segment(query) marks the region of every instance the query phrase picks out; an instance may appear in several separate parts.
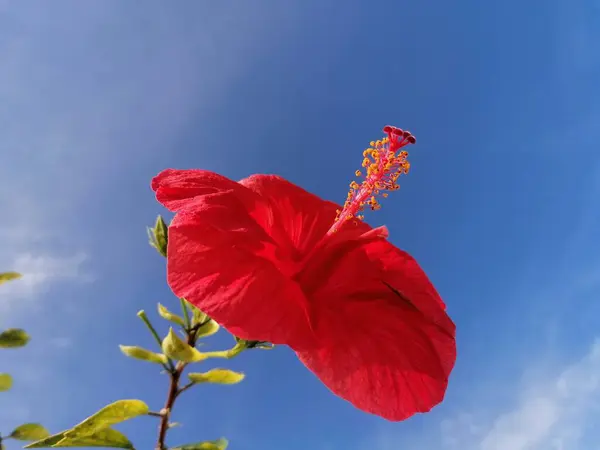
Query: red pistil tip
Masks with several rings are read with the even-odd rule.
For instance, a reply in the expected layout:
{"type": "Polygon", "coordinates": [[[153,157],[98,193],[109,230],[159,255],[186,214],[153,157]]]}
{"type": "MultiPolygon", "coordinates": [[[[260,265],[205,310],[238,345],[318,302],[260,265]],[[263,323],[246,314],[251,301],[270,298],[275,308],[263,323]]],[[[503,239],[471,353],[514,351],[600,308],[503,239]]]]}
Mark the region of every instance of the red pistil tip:
{"type": "MultiPolygon", "coordinates": [[[[345,221],[355,219],[362,220],[363,216],[359,214],[366,207],[376,210],[382,208],[376,198],[380,195],[387,198],[387,191],[399,190],[399,186],[396,182],[400,175],[409,173],[410,164],[407,160],[408,154],[405,150],[400,151],[403,147],[415,143],[416,139],[410,132],[389,125],[384,127],[383,131],[387,136],[380,140],[371,142],[369,147],[363,153],[364,159],[362,163],[365,174],[364,180],[360,182],[354,181],[350,184],[350,190],[343,208],[339,210],[334,224],[330,230],[330,233],[336,232],[345,221]]],[[[357,170],[356,174],[357,178],[362,175],[361,171],[357,170]]]]}

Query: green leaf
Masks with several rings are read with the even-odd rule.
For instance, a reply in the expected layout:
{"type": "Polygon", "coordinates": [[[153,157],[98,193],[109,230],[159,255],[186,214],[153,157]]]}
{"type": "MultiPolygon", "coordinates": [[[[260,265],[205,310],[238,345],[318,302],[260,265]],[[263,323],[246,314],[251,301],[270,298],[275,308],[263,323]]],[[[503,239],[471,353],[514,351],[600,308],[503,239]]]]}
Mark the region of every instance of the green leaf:
{"type": "Polygon", "coordinates": [[[217,351],[205,352],[203,354],[205,358],[218,358],[231,359],[235,357],[247,349],[247,344],[246,346],[247,341],[239,340],[234,347],[228,350],[221,351],[217,351]]]}
{"type": "Polygon", "coordinates": [[[138,416],[147,414],[149,410],[148,404],[140,400],[120,400],[106,406],[71,429],[65,432],[65,439],[73,440],[93,435],[97,431],[138,416]]]}
{"type": "Polygon", "coordinates": [[[162,349],[165,355],[170,358],[188,363],[201,361],[207,358],[205,355],[189,345],[176,335],[172,328],[170,328],[169,332],[162,342],[162,349]]]}
{"type": "Polygon", "coordinates": [[[25,346],[29,342],[30,338],[28,334],[24,330],[20,329],[12,328],[14,329],[8,329],[1,333],[0,334],[0,348],[16,348],[25,346]]]}
{"type": "Polygon", "coordinates": [[[183,327],[185,324],[183,318],[173,313],[172,313],[165,307],[162,304],[158,303],[158,312],[160,316],[164,319],[174,323],[183,327]]]}
{"type": "Polygon", "coordinates": [[[23,448],[50,448],[85,447],[87,448],[92,447],[111,448],[134,449],[133,445],[124,434],[111,428],[107,428],[98,430],[91,435],[75,439],[70,438],[65,436],[69,430],[53,435],[45,439],[30,444],[23,448]]]}
{"type": "Polygon", "coordinates": [[[16,272],[6,272],[4,273],[0,273],[0,284],[6,283],[6,282],[18,279],[22,277],[22,275],[16,272]]]}
{"type": "Polygon", "coordinates": [[[11,389],[13,382],[11,375],[4,373],[0,373],[0,392],[7,391],[11,389]]]}
{"type": "Polygon", "coordinates": [[[10,438],[18,440],[27,441],[35,441],[46,438],[51,435],[43,426],[37,423],[27,423],[22,425],[21,425],[14,429],[9,436],[10,438]]]}
{"type": "Polygon", "coordinates": [[[266,341],[245,340],[238,337],[234,336],[235,339],[238,344],[244,346],[245,349],[259,349],[270,350],[274,348],[274,344],[266,341]]]}
{"type": "Polygon", "coordinates": [[[208,316],[199,309],[190,303],[188,301],[188,305],[192,308],[193,315],[192,319],[192,323],[193,327],[195,325],[204,323],[208,317],[208,316]]]}
{"type": "Polygon", "coordinates": [[[187,444],[173,448],[172,450],[226,450],[228,446],[228,442],[227,439],[222,438],[214,441],[208,441],[197,443],[191,444],[187,444]]]}
{"type": "Polygon", "coordinates": [[[156,220],[154,228],[148,228],[149,243],[153,247],[163,256],[167,257],[168,230],[168,227],[161,216],[159,215],[156,220]]]}
{"type": "Polygon", "coordinates": [[[120,345],[119,347],[123,354],[129,357],[149,362],[161,364],[167,364],[168,358],[164,354],[156,353],[137,346],[126,346],[120,345]]]}
{"type": "Polygon", "coordinates": [[[206,323],[199,327],[196,336],[198,338],[207,337],[213,335],[219,331],[220,327],[214,320],[210,319],[206,323]]]}
{"type": "Polygon", "coordinates": [[[191,382],[196,383],[205,383],[228,384],[236,384],[240,382],[245,378],[245,374],[226,369],[217,368],[204,373],[189,373],[188,376],[191,382]]]}

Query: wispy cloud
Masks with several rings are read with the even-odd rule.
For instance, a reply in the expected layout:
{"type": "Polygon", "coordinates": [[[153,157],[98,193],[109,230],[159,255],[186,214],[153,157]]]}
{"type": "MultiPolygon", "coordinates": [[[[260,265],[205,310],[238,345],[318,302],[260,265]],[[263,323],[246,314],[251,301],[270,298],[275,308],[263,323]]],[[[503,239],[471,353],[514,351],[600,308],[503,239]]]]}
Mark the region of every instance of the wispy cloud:
{"type": "Polygon", "coordinates": [[[16,306],[23,308],[25,301],[28,309],[32,308],[30,303],[54,287],[55,284],[63,282],[88,282],[93,280],[91,274],[85,271],[84,264],[88,258],[86,254],[80,253],[69,256],[58,256],[29,253],[18,254],[15,259],[7,265],[10,269],[20,273],[24,276],[19,280],[3,285],[0,291],[0,312],[4,323],[16,306]]]}
{"type": "Polygon", "coordinates": [[[580,443],[589,434],[600,404],[600,338],[593,343],[585,356],[554,371],[545,370],[535,377],[521,383],[514,379],[509,384],[517,387],[508,403],[513,405],[505,408],[497,408],[482,401],[479,409],[458,413],[441,421],[437,442],[430,442],[430,436],[411,439],[408,447],[400,435],[384,433],[380,436],[379,445],[380,450],[392,450],[403,446],[414,450],[437,448],[447,450],[589,450],[580,443]]]}
{"type": "Polygon", "coordinates": [[[578,441],[582,437],[591,418],[600,401],[600,340],[596,340],[586,356],[553,375],[531,381],[518,393],[514,408],[497,415],[488,426],[478,423],[480,415],[476,414],[469,415],[469,420],[451,419],[444,422],[443,433],[447,448],[455,449],[494,450],[578,450],[578,441]]]}

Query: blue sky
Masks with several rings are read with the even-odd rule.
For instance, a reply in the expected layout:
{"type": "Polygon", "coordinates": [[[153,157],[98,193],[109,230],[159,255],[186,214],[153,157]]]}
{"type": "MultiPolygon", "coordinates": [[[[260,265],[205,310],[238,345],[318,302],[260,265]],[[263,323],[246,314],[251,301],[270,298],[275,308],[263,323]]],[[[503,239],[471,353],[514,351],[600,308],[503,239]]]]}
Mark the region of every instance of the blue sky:
{"type": "MultiPolygon", "coordinates": [[[[229,365],[248,374],[239,386],[200,388],[181,398],[174,417],[185,426],[172,430],[170,444],[228,436],[232,450],[274,449],[475,450],[596,450],[600,435],[593,429],[600,410],[600,208],[600,124],[600,3],[596,0],[418,2],[305,0],[299,1],[178,1],[175,6],[148,0],[142,7],[116,0],[55,2],[0,2],[0,209],[1,268],[22,270],[26,277],[0,291],[0,327],[21,326],[31,331],[32,341],[26,349],[2,353],[2,371],[9,370],[18,378],[13,391],[4,395],[0,416],[2,432],[23,421],[41,421],[54,432],[67,428],[105,404],[121,398],[141,398],[158,410],[164,401],[166,382],[152,366],[122,357],[117,344],[154,345],[134,313],[144,308],[153,318],[156,302],[177,307],[164,280],[164,262],[147,246],[144,228],[162,211],[148,186],[152,176],[166,167],[212,169],[237,180],[252,173],[278,173],[325,198],[342,202],[364,147],[387,123],[411,130],[419,141],[411,150],[412,171],[381,211],[366,217],[372,225],[387,224],[393,243],[415,255],[434,281],[458,327],[458,359],[445,402],[431,413],[393,424],[358,411],[328,392],[285,348],[244,354],[229,365]]],[[[141,449],[153,448],[156,419],[140,418],[122,427],[141,449]]],[[[224,333],[211,340],[211,348],[227,347],[231,339],[224,333]]]]}

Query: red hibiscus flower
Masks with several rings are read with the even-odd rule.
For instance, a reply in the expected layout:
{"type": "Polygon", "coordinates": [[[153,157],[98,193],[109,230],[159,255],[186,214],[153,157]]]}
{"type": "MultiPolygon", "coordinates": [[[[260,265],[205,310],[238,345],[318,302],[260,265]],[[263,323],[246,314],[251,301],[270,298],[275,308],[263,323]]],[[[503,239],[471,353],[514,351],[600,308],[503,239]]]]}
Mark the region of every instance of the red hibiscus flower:
{"type": "Polygon", "coordinates": [[[418,412],[426,412],[442,401],[456,357],[455,326],[445,311],[445,305],[424,272],[410,255],[389,243],[386,227],[372,228],[363,222],[359,213],[366,207],[378,209],[377,194],[398,189],[397,178],[408,171],[407,152],[400,149],[416,141],[409,132],[388,126],[383,129],[387,137],[372,144],[364,153],[365,180],[361,183],[353,182],[344,207],[325,201],[278,176],[256,175],[237,182],[208,171],[167,169],[153,179],[152,186],[159,202],[176,214],[169,228],[167,268],[169,285],[177,296],[185,298],[238,337],[289,345],[300,359],[333,392],[363,410],[391,420],[403,420],[418,412]]]}

